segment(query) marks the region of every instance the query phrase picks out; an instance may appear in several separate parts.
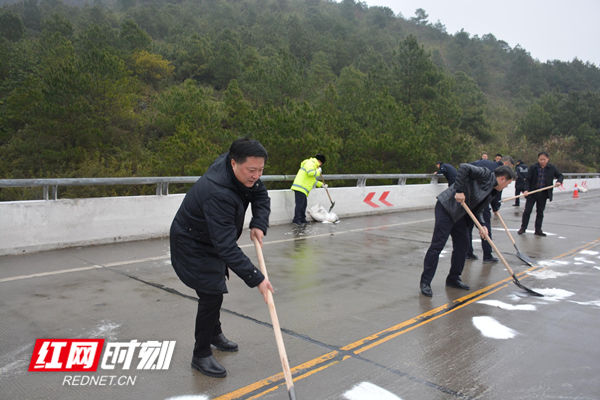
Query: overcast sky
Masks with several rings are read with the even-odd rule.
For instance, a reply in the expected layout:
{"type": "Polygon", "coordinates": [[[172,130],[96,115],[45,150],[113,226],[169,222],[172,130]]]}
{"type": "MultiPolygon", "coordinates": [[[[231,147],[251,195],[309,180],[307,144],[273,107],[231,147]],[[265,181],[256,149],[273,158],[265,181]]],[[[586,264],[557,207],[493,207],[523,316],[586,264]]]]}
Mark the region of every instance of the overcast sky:
{"type": "Polygon", "coordinates": [[[513,47],[518,44],[541,62],[552,60],[571,61],[575,58],[600,66],[600,0],[366,0],[367,6],[386,6],[408,19],[414,16],[416,8],[423,8],[429,16],[429,22],[435,24],[438,20],[445,26],[448,33],[453,34],[463,29],[472,36],[476,34],[480,37],[490,32],[499,40],[503,40],[513,47]]]}

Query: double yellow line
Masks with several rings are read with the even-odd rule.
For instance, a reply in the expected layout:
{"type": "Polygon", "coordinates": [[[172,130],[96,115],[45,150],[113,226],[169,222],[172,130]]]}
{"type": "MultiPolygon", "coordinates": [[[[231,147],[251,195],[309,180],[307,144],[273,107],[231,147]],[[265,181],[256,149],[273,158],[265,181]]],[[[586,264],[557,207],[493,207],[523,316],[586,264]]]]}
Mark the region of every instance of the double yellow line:
{"type": "MultiPolygon", "coordinates": [[[[426,324],[445,316],[472,303],[490,295],[506,287],[512,280],[511,276],[507,278],[455,300],[388,328],[349,344],[299,365],[291,369],[295,381],[301,380],[375,347],[426,324]]],[[[274,391],[285,385],[283,373],[279,373],[213,399],[218,400],[255,399],[274,391]]],[[[580,251],[594,247],[600,243],[600,238],[553,258],[560,259],[580,251]]],[[[530,271],[546,269],[546,267],[534,266],[516,275],[520,278],[530,271]]]]}

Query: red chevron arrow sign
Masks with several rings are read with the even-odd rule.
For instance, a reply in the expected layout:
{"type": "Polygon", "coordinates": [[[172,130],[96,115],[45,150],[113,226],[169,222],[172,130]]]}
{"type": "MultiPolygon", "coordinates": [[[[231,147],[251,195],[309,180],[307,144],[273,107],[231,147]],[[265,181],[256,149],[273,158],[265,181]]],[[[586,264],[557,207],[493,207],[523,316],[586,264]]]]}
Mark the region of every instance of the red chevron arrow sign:
{"type": "MultiPolygon", "coordinates": [[[[374,208],[378,208],[381,206],[372,201],[374,196],[375,196],[376,192],[369,192],[362,202],[364,202],[370,206],[374,208]]],[[[388,207],[393,206],[393,204],[389,203],[386,199],[390,192],[386,191],[381,194],[381,195],[378,200],[379,202],[388,207]]]]}

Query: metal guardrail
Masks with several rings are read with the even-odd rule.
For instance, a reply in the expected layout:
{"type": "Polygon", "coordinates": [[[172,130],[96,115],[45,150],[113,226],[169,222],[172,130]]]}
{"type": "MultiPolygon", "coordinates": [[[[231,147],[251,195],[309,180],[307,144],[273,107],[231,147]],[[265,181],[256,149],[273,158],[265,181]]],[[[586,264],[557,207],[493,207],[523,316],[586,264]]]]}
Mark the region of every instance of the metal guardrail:
{"type": "MultiPolygon", "coordinates": [[[[156,195],[169,195],[169,184],[195,183],[201,176],[184,176],[182,177],[131,177],[109,178],[59,178],[37,179],[0,179],[0,188],[17,187],[43,187],[43,200],[57,200],[59,186],[138,185],[156,185],[156,195]],[[50,199],[50,187],[53,191],[50,199]]],[[[355,180],[358,187],[366,186],[367,179],[375,180],[390,179],[396,180],[398,185],[405,185],[408,179],[430,179],[430,184],[436,184],[443,175],[435,174],[333,174],[322,176],[326,181],[337,180],[355,180]]],[[[281,182],[294,180],[295,175],[265,175],[260,178],[264,182],[281,182]]],[[[564,173],[564,177],[579,179],[600,177],[600,173],[564,173]]]]}
{"type": "MultiPolygon", "coordinates": [[[[58,178],[36,179],[0,179],[0,188],[19,187],[41,187],[43,191],[42,195],[44,200],[56,200],[58,197],[58,188],[68,186],[133,185],[156,185],[156,195],[169,195],[169,184],[183,184],[196,182],[201,176],[185,176],[181,177],[131,177],[109,178],[58,178]]],[[[334,174],[330,175],[323,175],[323,178],[329,181],[334,180],[355,180],[357,186],[365,186],[368,179],[392,179],[397,180],[398,184],[404,185],[408,179],[430,179],[432,183],[437,183],[439,178],[444,176],[433,174],[334,174]]],[[[292,181],[295,179],[295,175],[265,175],[260,178],[264,182],[279,182],[292,181]]]]}

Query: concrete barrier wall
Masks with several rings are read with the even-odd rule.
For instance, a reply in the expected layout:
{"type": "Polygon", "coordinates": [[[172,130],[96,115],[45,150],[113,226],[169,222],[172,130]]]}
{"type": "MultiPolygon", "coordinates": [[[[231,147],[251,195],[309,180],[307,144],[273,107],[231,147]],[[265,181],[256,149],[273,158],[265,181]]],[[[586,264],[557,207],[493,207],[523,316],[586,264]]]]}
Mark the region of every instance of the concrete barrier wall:
{"type": "MultiPolygon", "coordinates": [[[[0,255],[5,255],[77,246],[154,238],[167,236],[171,222],[183,198],[183,193],[165,196],[144,196],[74,199],[64,199],[44,201],[0,202],[0,255]]],[[[447,188],[447,184],[403,185],[329,188],[330,195],[335,202],[334,212],[341,218],[390,212],[432,208],[439,193],[447,188]]],[[[271,225],[291,223],[294,211],[294,195],[289,189],[268,191],[272,202],[271,225]]],[[[314,189],[309,196],[308,207],[320,204],[328,208],[330,204],[325,189],[314,189]]],[[[564,191],[555,188],[555,196],[571,196],[575,185],[582,186],[583,180],[570,179],[564,181],[564,191]]],[[[600,178],[586,180],[588,190],[600,189],[600,178]]],[[[514,183],[503,192],[503,197],[514,195],[514,183]]],[[[247,224],[251,217],[249,209],[246,220],[247,224]]]]}

